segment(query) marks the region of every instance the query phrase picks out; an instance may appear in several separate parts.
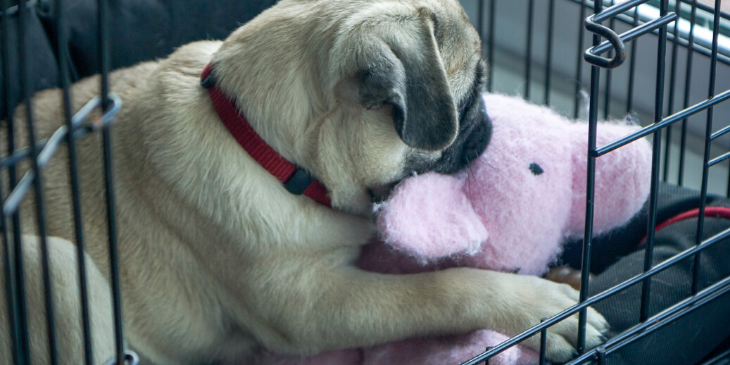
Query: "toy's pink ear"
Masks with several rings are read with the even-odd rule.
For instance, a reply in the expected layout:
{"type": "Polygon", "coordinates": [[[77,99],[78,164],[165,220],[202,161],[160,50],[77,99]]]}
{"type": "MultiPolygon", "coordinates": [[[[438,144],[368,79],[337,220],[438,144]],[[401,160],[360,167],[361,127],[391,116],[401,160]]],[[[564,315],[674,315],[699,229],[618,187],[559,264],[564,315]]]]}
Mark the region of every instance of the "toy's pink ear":
{"type": "MultiPolygon", "coordinates": [[[[650,190],[651,162],[652,151],[647,141],[643,139],[627,145],[598,158],[596,162],[594,211],[594,235],[602,233],[625,223],[640,210],[646,200],[650,190]]],[[[573,155],[574,170],[573,179],[574,198],[571,216],[570,236],[583,236],[585,220],[587,173],[587,160],[588,124],[574,124],[574,129],[576,145],[573,155]]],[[[637,126],[623,125],[611,123],[600,123],[598,126],[597,143],[598,148],[638,130],[637,126]]]]}
{"type": "Polygon", "coordinates": [[[379,212],[377,221],[382,240],[393,247],[410,255],[423,260],[435,259],[458,254],[472,255],[478,252],[483,242],[488,238],[488,233],[464,192],[464,176],[448,176],[431,173],[422,175],[404,180],[395,190],[389,199],[378,208],[379,212]]]}

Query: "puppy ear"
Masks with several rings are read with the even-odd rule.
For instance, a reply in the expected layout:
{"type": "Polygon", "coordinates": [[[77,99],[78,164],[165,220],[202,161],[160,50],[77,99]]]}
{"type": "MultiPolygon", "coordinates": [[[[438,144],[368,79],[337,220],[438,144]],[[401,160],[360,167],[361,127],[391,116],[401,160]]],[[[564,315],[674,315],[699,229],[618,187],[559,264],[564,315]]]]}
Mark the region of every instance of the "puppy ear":
{"type": "Polygon", "coordinates": [[[433,15],[427,9],[419,9],[417,20],[405,22],[402,27],[395,27],[391,34],[381,37],[382,42],[376,42],[372,49],[367,50],[369,62],[361,74],[360,95],[362,104],[369,109],[377,109],[386,103],[392,105],[392,114],[395,128],[401,138],[408,146],[426,150],[440,150],[449,146],[456,138],[458,127],[458,115],[447,80],[446,72],[440,57],[434,33],[434,24],[433,15]]]}

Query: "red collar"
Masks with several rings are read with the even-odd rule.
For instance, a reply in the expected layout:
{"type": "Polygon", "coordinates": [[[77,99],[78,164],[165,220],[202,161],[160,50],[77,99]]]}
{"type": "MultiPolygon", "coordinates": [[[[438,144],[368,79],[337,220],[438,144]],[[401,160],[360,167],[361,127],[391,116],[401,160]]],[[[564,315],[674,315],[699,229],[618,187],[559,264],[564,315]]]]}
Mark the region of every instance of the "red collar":
{"type": "Polygon", "coordinates": [[[212,75],[214,67],[212,61],[204,69],[201,76],[201,85],[208,90],[210,97],[220,119],[242,148],[263,167],[283,183],[286,189],[293,194],[298,195],[302,194],[324,205],[331,207],[331,203],[324,185],[314,178],[305,170],[298,167],[281,156],[258,135],[243,116],[239,113],[233,101],[229,100],[222,91],[215,83],[215,75],[212,75]]]}

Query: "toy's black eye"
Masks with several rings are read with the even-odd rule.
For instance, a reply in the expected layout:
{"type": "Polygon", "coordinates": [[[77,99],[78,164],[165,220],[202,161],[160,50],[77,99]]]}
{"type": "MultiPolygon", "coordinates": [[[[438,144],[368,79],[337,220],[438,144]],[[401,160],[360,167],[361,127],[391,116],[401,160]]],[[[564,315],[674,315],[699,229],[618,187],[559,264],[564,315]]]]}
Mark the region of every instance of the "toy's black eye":
{"type": "Polygon", "coordinates": [[[533,174],[537,176],[541,175],[544,171],[537,163],[532,163],[529,167],[530,170],[533,174]]]}

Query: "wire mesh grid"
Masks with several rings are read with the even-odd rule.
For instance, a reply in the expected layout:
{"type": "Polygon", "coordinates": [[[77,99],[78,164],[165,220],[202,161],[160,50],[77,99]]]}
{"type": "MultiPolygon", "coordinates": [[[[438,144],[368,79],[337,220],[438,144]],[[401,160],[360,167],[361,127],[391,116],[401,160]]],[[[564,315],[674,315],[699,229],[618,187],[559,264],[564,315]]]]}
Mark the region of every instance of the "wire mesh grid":
{"type": "MultiPolygon", "coordinates": [[[[3,204],[3,219],[0,226],[3,235],[4,285],[6,293],[13,363],[18,364],[30,364],[27,308],[24,275],[24,259],[21,238],[23,230],[19,212],[20,204],[32,190],[35,200],[35,217],[42,256],[43,278],[47,332],[50,364],[57,364],[57,342],[54,324],[53,295],[50,275],[48,245],[46,234],[43,181],[43,169],[60,146],[65,143],[68,152],[70,180],[78,267],[79,273],[86,273],[78,171],[78,162],[75,146],[77,140],[93,133],[101,133],[106,197],[106,218],[109,244],[116,352],[114,363],[121,364],[130,359],[130,354],[124,352],[118,261],[116,250],[116,237],[110,127],[121,106],[121,100],[109,90],[110,55],[109,26],[111,18],[108,1],[98,1],[98,44],[101,74],[99,96],[91,100],[72,116],[70,81],[70,64],[67,52],[58,52],[59,83],[63,89],[62,102],[66,124],[46,140],[37,141],[34,120],[33,91],[28,67],[30,56],[28,29],[29,10],[36,1],[22,1],[15,5],[9,0],[2,0],[2,23],[3,105],[2,111],[6,129],[7,146],[1,162],[3,172],[8,174],[9,192],[0,191],[3,204]],[[24,103],[29,144],[28,148],[16,148],[16,121],[13,105],[24,103]],[[18,164],[29,160],[32,168],[21,177],[18,173],[18,164]],[[20,100],[13,100],[11,89],[17,73],[20,100]],[[13,59],[14,51],[12,45],[17,45],[17,59],[13,59]],[[11,16],[15,22],[17,29],[11,29],[11,16]],[[17,39],[12,39],[11,34],[17,35],[17,39]]],[[[78,276],[82,317],[83,345],[86,365],[96,363],[92,356],[92,344],[86,274],[78,276]]],[[[65,25],[64,11],[65,1],[57,0],[55,4],[55,20],[58,31],[53,41],[59,50],[66,49],[69,39],[65,25]]]]}
{"type": "MultiPolygon", "coordinates": [[[[546,363],[544,350],[546,329],[569,316],[580,313],[579,356],[569,364],[606,363],[608,355],[730,291],[730,278],[723,279],[703,289],[698,285],[701,252],[730,236],[730,229],[701,241],[706,206],[703,200],[700,210],[696,246],[660,263],[652,263],[658,182],[670,180],[671,149],[667,147],[673,139],[672,128],[680,128],[677,184],[683,184],[688,117],[701,113],[706,113],[702,175],[700,188],[703,198],[707,193],[709,170],[730,158],[730,152],[712,158],[710,145],[730,131],[730,127],[713,130],[713,107],[730,97],[730,90],[716,93],[717,63],[730,64],[730,58],[718,50],[721,19],[729,20],[730,16],[714,9],[722,9],[721,0],[714,0],[714,6],[692,0],[680,0],[670,9],[670,0],[653,0],[659,11],[658,17],[650,20],[641,19],[638,8],[651,0],[605,1],[561,0],[579,5],[579,16],[574,20],[577,33],[575,80],[581,80],[584,70],[590,64],[589,150],[587,216],[583,253],[580,303],[464,363],[471,364],[488,363],[492,357],[534,335],[542,336],[541,364],[546,363]],[[596,159],[646,135],[652,137],[654,151],[644,272],[597,295],[588,296],[592,233],[592,200],[596,159]],[[596,146],[596,128],[600,112],[599,103],[603,92],[603,117],[608,118],[611,113],[613,76],[611,69],[622,66],[630,68],[625,111],[632,112],[634,103],[638,37],[655,34],[657,47],[654,111],[652,123],[635,133],[605,146],[596,146]],[[584,351],[586,308],[634,285],[642,285],[641,316],[640,324],[608,340],[601,348],[584,351]],[[687,258],[695,258],[692,296],[657,314],[649,316],[650,278],[687,258]],[[691,105],[689,89],[692,80],[701,76],[692,74],[694,53],[710,56],[707,98],[691,105]],[[695,27],[698,9],[713,14],[711,43],[709,49],[695,42],[695,27]],[[677,74],[679,49],[686,49],[683,101],[680,108],[675,105],[675,93],[680,83],[677,74]],[[682,14],[682,4],[689,7],[689,32],[683,37],[679,26],[672,26],[682,14]],[[585,28],[593,33],[593,46],[587,52],[584,46],[585,28]],[[631,28],[620,35],[615,30],[618,21],[631,28]],[[669,87],[665,88],[667,72],[669,76],[669,87]],[[667,68],[667,49],[671,54],[667,68]]],[[[65,143],[68,153],[68,162],[79,273],[85,273],[83,225],[75,144],[77,140],[92,134],[101,134],[106,198],[106,209],[115,331],[116,356],[112,363],[131,363],[136,361],[133,354],[124,350],[118,260],[116,252],[116,235],[110,127],[123,102],[109,90],[110,55],[109,24],[113,19],[107,0],[98,0],[98,40],[101,92],[77,113],[72,114],[70,91],[70,67],[67,53],[58,52],[58,64],[66,124],[46,140],[36,141],[33,120],[32,88],[29,84],[27,29],[28,9],[34,2],[13,5],[10,0],[2,0],[2,29],[3,116],[7,130],[7,146],[0,163],[3,174],[8,174],[9,192],[0,187],[0,197],[3,201],[2,240],[4,275],[14,364],[26,364],[30,362],[22,247],[20,243],[23,223],[18,212],[20,202],[31,192],[35,197],[35,220],[41,243],[50,364],[57,364],[53,309],[44,214],[43,169],[60,146],[65,143]],[[14,137],[15,120],[12,106],[19,101],[24,103],[30,142],[28,148],[16,148],[14,137]],[[17,80],[22,100],[10,100],[10,89],[17,80]],[[21,177],[18,172],[18,164],[29,161],[32,168],[21,177]],[[12,60],[10,49],[17,45],[18,60],[12,60]],[[17,19],[17,29],[11,29],[11,17],[17,19]],[[101,116],[94,118],[92,113],[100,111],[101,116]]],[[[555,16],[556,0],[548,0],[545,52],[542,100],[535,100],[533,50],[539,42],[535,42],[536,1],[529,0],[526,15],[525,98],[550,105],[553,87],[554,29],[557,21],[570,21],[562,15],[555,16]]],[[[490,63],[494,63],[497,28],[496,8],[500,0],[479,0],[477,25],[486,43],[485,52],[490,63]]],[[[79,283],[85,364],[97,363],[99,359],[93,359],[86,278],[79,274],[79,283]]],[[[580,116],[582,83],[576,81],[572,111],[574,117],[580,116]]],[[[56,47],[63,50],[69,37],[62,26],[57,26],[56,47]]],[[[56,25],[64,24],[64,0],[55,0],[56,25]]],[[[494,89],[494,76],[490,75],[487,86],[490,91],[494,89]]],[[[713,363],[730,355],[726,352],[709,361],[713,363]]]]}
{"type": "MultiPolygon", "coordinates": [[[[723,153],[713,158],[711,154],[712,143],[730,131],[730,127],[713,130],[713,107],[730,98],[730,90],[716,93],[717,62],[728,64],[727,54],[719,53],[720,24],[730,16],[722,11],[722,1],[716,0],[712,5],[694,0],[677,0],[670,9],[670,0],[652,1],[646,0],[608,1],[568,0],[580,5],[579,16],[575,23],[579,36],[577,44],[577,61],[572,118],[580,117],[584,60],[590,68],[588,121],[590,130],[589,134],[586,221],[582,252],[580,303],[550,318],[520,334],[462,364],[467,365],[486,363],[500,353],[534,335],[545,337],[546,329],[569,316],[579,313],[580,325],[578,336],[580,355],[568,364],[608,363],[607,356],[646,336],[730,291],[730,278],[726,278],[700,290],[701,255],[704,250],[730,237],[729,229],[702,241],[710,168],[730,158],[730,153],[723,153]],[[593,205],[596,159],[646,136],[651,137],[653,147],[652,176],[643,273],[596,295],[588,297],[593,233],[593,205]],[[688,118],[699,113],[706,113],[701,183],[699,187],[702,196],[696,237],[696,246],[660,263],[652,262],[657,216],[658,185],[660,181],[670,181],[672,127],[681,127],[679,151],[677,184],[684,185],[688,118]],[[596,131],[599,118],[601,95],[603,90],[603,119],[609,119],[611,109],[612,70],[623,65],[628,57],[629,77],[625,113],[633,113],[638,37],[654,33],[657,50],[655,65],[656,77],[652,123],[632,134],[604,146],[596,146],[596,131]],[[610,339],[601,347],[588,351],[584,348],[586,331],[586,308],[638,284],[642,286],[639,324],[610,339]],[[650,317],[651,278],[687,258],[693,258],[692,296],[650,317]],[[694,52],[710,57],[707,98],[690,106],[694,52]],[[699,47],[695,40],[698,9],[712,14],[711,28],[712,40],[708,47],[699,47]],[[679,78],[677,74],[679,48],[686,49],[684,97],[681,109],[674,105],[679,78]],[[682,38],[677,22],[685,5],[690,7],[688,35],[682,38]],[[653,3],[659,10],[657,18],[640,20],[639,8],[645,3],[653,3]],[[585,30],[593,33],[592,47],[586,50],[584,43],[585,30]],[[615,32],[617,20],[631,27],[621,34],[615,32]],[[668,96],[665,87],[667,72],[669,76],[668,96]],[[631,51],[627,52],[626,46],[630,41],[631,51]],[[668,48],[672,54],[667,61],[668,48]],[[600,78],[604,68],[605,76],[600,78]]],[[[526,99],[550,105],[554,40],[555,0],[548,3],[544,67],[544,100],[535,100],[531,93],[534,34],[533,23],[535,8],[533,0],[528,2],[526,18],[528,23],[525,44],[524,89],[520,92],[526,99]]],[[[494,64],[497,23],[496,10],[499,0],[479,1],[476,24],[486,42],[486,55],[490,64],[494,64]]],[[[712,365],[730,356],[727,351],[706,362],[712,365]]],[[[493,74],[489,74],[487,89],[494,92],[493,74]]],[[[540,349],[540,364],[546,364],[545,351],[540,349]]],[[[725,192],[730,196],[730,178],[725,192]]]]}

